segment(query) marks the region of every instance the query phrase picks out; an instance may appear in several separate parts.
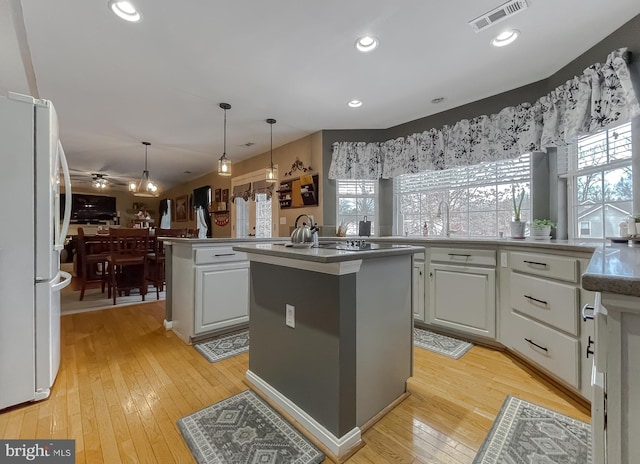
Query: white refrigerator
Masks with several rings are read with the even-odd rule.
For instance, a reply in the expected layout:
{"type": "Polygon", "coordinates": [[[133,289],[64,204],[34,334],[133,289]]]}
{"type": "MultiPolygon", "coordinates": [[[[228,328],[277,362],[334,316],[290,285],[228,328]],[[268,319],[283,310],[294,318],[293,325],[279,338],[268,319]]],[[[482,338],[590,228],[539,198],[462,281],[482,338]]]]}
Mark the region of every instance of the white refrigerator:
{"type": "Polygon", "coordinates": [[[0,372],[0,410],[13,405],[48,398],[60,365],[60,291],[70,283],[71,275],[60,270],[60,252],[63,248],[69,222],[71,194],[69,171],[58,133],[58,118],[51,102],[9,92],[8,97],[0,96],[0,202],[0,372]],[[65,218],[60,218],[60,182],[65,184],[65,218]]]}

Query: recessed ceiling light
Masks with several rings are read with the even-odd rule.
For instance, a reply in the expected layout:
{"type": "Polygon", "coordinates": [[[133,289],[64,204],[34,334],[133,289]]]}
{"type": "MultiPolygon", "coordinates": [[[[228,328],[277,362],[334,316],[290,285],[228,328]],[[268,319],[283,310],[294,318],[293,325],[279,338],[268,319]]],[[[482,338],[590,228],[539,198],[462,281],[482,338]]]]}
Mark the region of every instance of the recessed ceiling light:
{"type": "Polygon", "coordinates": [[[362,52],[368,52],[374,50],[378,45],[378,41],[375,37],[371,36],[363,36],[358,39],[355,44],[357,49],[362,52]]]}
{"type": "Polygon", "coordinates": [[[512,29],[514,30],[508,30],[503,32],[498,35],[491,41],[491,45],[495,47],[500,47],[505,46],[515,41],[518,37],[520,33],[518,30],[512,29]]]}
{"type": "Polygon", "coordinates": [[[109,0],[108,6],[117,16],[124,20],[131,22],[139,22],[143,19],[140,13],[130,1],[126,0],[109,0]]]}
{"type": "Polygon", "coordinates": [[[438,104],[444,101],[446,99],[443,97],[435,97],[437,98],[433,98],[431,101],[432,104],[438,104]]]}
{"type": "Polygon", "coordinates": [[[356,108],[362,106],[362,102],[354,99],[348,102],[348,106],[352,108],[356,108]]]}

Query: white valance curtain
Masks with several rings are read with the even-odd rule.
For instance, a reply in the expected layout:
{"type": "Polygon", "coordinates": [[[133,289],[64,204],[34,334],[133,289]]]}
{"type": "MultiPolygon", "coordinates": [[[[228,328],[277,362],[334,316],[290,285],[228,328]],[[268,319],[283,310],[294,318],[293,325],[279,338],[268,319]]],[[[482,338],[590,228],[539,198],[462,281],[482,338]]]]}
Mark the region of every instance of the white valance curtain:
{"type": "Polygon", "coordinates": [[[359,142],[334,142],[332,160],[328,175],[329,179],[369,179],[390,178],[403,174],[415,173],[427,170],[439,170],[513,158],[530,151],[546,151],[547,147],[563,146],[574,141],[578,137],[629,121],[632,117],[640,113],[640,109],[624,57],[626,47],[610,53],[605,64],[597,63],[587,68],[582,75],[575,77],[537,100],[534,104],[526,103],[502,109],[499,113],[461,120],[451,126],[446,125],[439,129],[433,129],[388,141],[371,143],[359,142]]]}

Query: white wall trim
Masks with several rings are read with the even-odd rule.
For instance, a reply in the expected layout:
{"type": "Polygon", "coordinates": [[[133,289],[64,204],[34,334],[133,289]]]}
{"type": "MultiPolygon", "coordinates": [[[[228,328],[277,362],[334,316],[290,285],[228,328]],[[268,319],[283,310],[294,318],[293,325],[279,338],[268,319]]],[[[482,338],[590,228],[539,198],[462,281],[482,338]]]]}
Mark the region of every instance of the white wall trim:
{"type": "Polygon", "coordinates": [[[338,457],[344,456],[348,452],[361,441],[361,432],[359,427],[355,427],[343,436],[339,438],[334,435],[290,400],[284,396],[258,376],[249,370],[247,370],[246,377],[250,384],[271,400],[290,415],[312,435],[318,440],[332,453],[338,457]]]}

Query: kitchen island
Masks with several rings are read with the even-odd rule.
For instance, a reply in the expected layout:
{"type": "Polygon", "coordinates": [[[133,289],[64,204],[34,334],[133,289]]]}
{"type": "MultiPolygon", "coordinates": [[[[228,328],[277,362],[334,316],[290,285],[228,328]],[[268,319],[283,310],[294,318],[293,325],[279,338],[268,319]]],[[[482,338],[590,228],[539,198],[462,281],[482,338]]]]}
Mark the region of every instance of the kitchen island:
{"type": "Polygon", "coordinates": [[[390,407],[406,397],[406,382],[412,372],[412,256],[419,248],[411,246],[378,245],[360,249],[312,248],[291,248],[276,244],[241,244],[233,247],[234,251],[246,253],[250,262],[250,329],[251,343],[249,364],[246,379],[255,390],[297,421],[331,455],[339,461],[361,445],[361,433],[390,407]]]}

